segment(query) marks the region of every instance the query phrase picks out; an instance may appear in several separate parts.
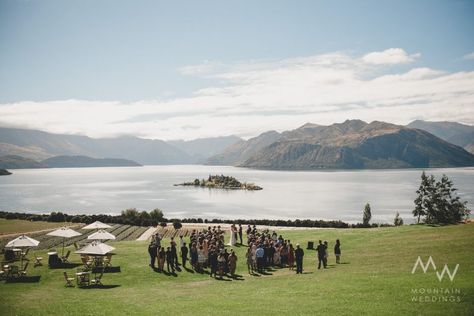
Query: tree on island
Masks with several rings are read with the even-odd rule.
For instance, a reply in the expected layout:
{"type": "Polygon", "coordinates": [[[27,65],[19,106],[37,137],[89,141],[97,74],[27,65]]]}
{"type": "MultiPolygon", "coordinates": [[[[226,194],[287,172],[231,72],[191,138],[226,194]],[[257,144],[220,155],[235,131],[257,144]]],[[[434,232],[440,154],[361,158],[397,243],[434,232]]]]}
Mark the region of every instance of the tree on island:
{"type": "Polygon", "coordinates": [[[365,206],[363,213],[363,225],[365,226],[369,226],[369,223],[371,219],[371,208],[369,203],[368,202],[365,206]]]}
{"type": "Polygon", "coordinates": [[[461,201],[460,197],[456,194],[457,189],[453,187],[453,182],[445,175],[443,175],[440,181],[437,181],[433,175],[427,176],[424,171],[421,176],[421,181],[419,189],[416,192],[418,195],[414,202],[415,203],[415,207],[413,211],[413,215],[418,218],[418,224],[422,218],[424,222],[431,224],[454,224],[460,222],[470,215],[470,210],[466,208],[467,201],[461,201]]]}
{"type": "Polygon", "coordinates": [[[400,216],[399,212],[396,212],[396,215],[394,219],[394,225],[397,226],[402,226],[404,222],[403,223],[403,219],[400,216]]]}

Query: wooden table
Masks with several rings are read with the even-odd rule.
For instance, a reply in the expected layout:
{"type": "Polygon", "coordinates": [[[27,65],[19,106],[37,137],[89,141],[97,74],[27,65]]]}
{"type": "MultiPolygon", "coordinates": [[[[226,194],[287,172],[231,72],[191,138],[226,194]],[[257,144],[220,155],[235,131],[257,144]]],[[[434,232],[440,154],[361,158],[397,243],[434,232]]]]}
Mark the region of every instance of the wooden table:
{"type": "Polygon", "coordinates": [[[83,272],[77,272],[76,275],[76,281],[78,286],[89,286],[90,284],[90,277],[91,273],[89,272],[85,272],[85,271],[83,272]]]}

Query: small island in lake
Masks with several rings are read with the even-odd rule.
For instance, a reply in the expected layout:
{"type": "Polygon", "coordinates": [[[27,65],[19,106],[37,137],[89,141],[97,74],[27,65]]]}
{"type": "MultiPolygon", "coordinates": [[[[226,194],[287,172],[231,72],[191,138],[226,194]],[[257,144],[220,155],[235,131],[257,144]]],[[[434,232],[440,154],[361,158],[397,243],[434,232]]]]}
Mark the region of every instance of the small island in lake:
{"type": "Polygon", "coordinates": [[[11,175],[12,173],[5,169],[0,169],[0,176],[5,175],[11,175]]]}
{"type": "Polygon", "coordinates": [[[191,186],[200,187],[215,188],[225,189],[248,190],[262,190],[262,188],[252,183],[242,183],[235,178],[230,176],[218,175],[209,175],[208,179],[196,179],[191,182],[186,182],[179,184],[175,184],[175,186],[191,186]]]}

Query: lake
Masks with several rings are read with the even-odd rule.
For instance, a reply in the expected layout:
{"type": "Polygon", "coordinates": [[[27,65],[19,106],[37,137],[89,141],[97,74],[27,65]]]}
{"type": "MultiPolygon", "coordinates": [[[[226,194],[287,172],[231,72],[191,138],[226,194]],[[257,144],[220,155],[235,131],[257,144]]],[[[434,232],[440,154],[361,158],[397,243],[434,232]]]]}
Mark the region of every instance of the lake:
{"type": "MultiPolygon", "coordinates": [[[[135,208],[142,210],[162,209],[166,217],[224,218],[317,219],[337,219],[349,222],[361,221],[362,210],[367,201],[371,204],[373,222],[391,222],[397,210],[407,223],[414,221],[411,213],[422,170],[415,169],[393,170],[323,171],[272,171],[220,166],[183,165],[179,166],[157,166],[105,168],[31,169],[13,170],[13,175],[0,177],[0,210],[10,211],[48,213],[52,211],[60,211],[71,214],[98,213],[116,214],[127,208],[135,208]],[[172,185],[199,178],[207,178],[209,174],[221,174],[233,176],[243,182],[253,182],[262,187],[262,191],[226,190],[176,186],[172,185]]],[[[472,208],[474,201],[474,168],[452,168],[448,169],[428,169],[426,173],[438,176],[445,174],[452,179],[462,199],[468,201],[468,207],[472,208]]]]}

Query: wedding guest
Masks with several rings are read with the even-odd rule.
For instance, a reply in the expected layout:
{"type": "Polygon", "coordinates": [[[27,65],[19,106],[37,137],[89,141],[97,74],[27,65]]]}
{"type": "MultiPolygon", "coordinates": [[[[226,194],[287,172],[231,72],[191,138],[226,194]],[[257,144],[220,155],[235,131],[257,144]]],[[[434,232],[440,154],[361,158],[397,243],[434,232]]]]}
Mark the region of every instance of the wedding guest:
{"type": "Polygon", "coordinates": [[[302,274],[303,268],[303,262],[304,252],[302,248],[300,248],[300,246],[297,242],[296,247],[295,253],[296,269],[296,273],[302,274]]]}
{"type": "Polygon", "coordinates": [[[171,237],[170,243],[171,249],[171,251],[174,257],[173,261],[177,268],[178,264],[177,249],[177,245],[174,239],[174,237],[171,237]]]}
{"type": "Polygon", "coordinates": [[[180,238],[179,241],[179,248],[180,250],[183,246],[184,242],[183,236],[181,235],[178,237],[180,238]]]}
{"type": "Polygon", "coordinates": [[[236,255],[234,251],[232,249],[228,259],[228,262],[230,274],[232,278],[235,278],[235,273],[237,261],[238,260],[236,255]]]}
{"type": "Polygon", "coordinates": [[[318,269],[322,268],[321,267],[321,263],[326,268],[325,264],[323,263],[325,262],[324,257],[326,253],[326,250],[324,245],[323,245],[321,240],[319,240],[319,243],[316,249],[317,253],[318,261],[318,269]]]}
{"type": "Polygon", "coordinates": [[[198,255],[197,248],[195,243],[193,243],[191,248],[190,255],[191,260],[191,264],[194,269],[196,269],[198,262],[198,255]]]}
{"type": "Polygon", "coordinates": [[[158,271],[161,272],[163,271],[164,267],[165,260],[166,256],[166,251],[165,253],[164,247],[161,247],[158,253],[158,271]]]}
{"type": "Polygon", "coordinates": [[[186,244],[187,243],[183,242],[181,248],[181,254],[182,264],[184,268],[186,268],[186,264],[188,252],[188,247],[187,249],[186,244]]]}
{"type": "Polygon", "coordinates": [[[295,252],[292,244],[290,242],[289,246],[288,255],[288,261],[289,269],[292,270],[294,269],[295,256],[295,252]]]}
{"type": "Polygon", "coordinates": [[[149,266],[155,269],[155,262],[157,255],[157,248],[155,243],[151,242],[148,247],[148,251],[150,258],[150,262],[149,266]]]}
{"type": "Polygon", "coordinates": [[[222,280],[223,277],[226,264],[226,260],[225,259],[224,254],[222,251],[217,258],[218,264],[219,275],[222,280]]]}
{"type": "Polygon", "coordinates": [[[334,247],[334,251],[336,259],[336,263],[339,264],[340,264],[341,251],[340,246],[341,246],[339,238],[338,240],[337,238],[336,243],[334,247]]]}
{"type": "Polygon", "coordinates": [[[243,245],[242,232],[242,226],[243,225],[239,224],[238,233],[240,241],[240,244],[243,245]]]}
{"type": "Polygon", "coordinates": [[[213,277],[217,277],[218,265],[218,256],[214,248],[212,248],[209,253],[209,262],[211,270],[210,273],[210,277],[215,276],[213,277]]]}
{"type": "Polygon", "coordinates": [[[257,269],[259,272],[263,272],[264,264],[264,249],[262,245],[263,244],[259,244],[257,249],[256,252],[257,265],[257,269]]]}
{"type": "Polygon", "coordinates": [[[167,271],[170,272],[170,266],[173,274],[175,271],[175,261],[174,263],[175,256],[170,247],[167,247],[166,256],[167,267],[167,271]]]}
{"type": "Polygon", "coordinates": [[[324,265],[325,269],[327,267],[328,257],[328,242],[326,241],[324,241],[325,254],[324,255],[324,265]]]}
{"type": "Polygon", "coordinates": [[[253,265],[254,267],[253,261],[253,257],[252,250],[249,246],[247,249],[246,256],[248,270],[249,274],[253,274],[253,265]]]}

